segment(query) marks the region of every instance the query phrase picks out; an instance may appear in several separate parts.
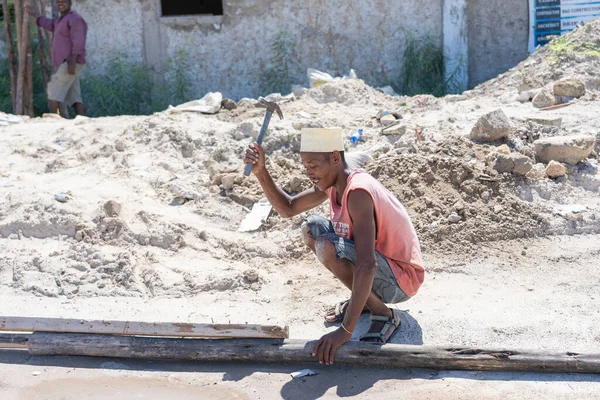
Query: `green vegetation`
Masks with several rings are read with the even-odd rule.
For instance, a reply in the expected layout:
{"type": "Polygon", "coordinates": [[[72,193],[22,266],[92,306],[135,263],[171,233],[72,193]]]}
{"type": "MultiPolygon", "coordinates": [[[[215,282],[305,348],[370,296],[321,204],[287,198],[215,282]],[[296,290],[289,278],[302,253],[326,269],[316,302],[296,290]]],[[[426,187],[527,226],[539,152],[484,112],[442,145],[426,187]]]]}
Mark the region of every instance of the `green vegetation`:
{"type": "Polygon", "coordinates": [[[570,32],[553,40],[547,45],[552,54],[549,60],[549,64],[556,64],[563,58],[569,58],[576,54],[600,57],[600,44],[593,42],[577,42],[573,35],[574,32],[570,32]]]}
{"type": "Polygon", "coordinates": [[[288,32],[284,31],[278,34],[271,46],[273,56],[269,65],[264,71],[260,77],[260,82],[261,90],[264,94],[277,93],[287,94],[291,92],[292,85],[299,82],[299,78],[301,69],[296,57],[296,48],[294,39],[288,32]]]}
{"type": "MultiPolygon", "coordinates": [[[[190,100],[191,78],[189,74],[189,62],[186,52],[178,51],[174,57],[168,61],[164,81],[158,81],[152,71],[148,68],[130,60],[120,54],[116,54],[109,58],[105,72],[100,74],[93,74],[86,69],[81,81],[83,99],[86,106],[86,114],[92,117],[122,115],[143,115],[166,109],[169,104],[178,104],[190,100]]],[[[34,39],[34,68],[33,72],[34,82],[34,108],[36,116],[48,112],[42,72],[39,58],[37,43],[34,39]]],[[[11,112],[10,81],[8,71],[8,63],[5,59],[0,64],[0,111],[11,112]]]]}
{"type": "Polygon", "coordinates": [[[403,63],[402,72],[396,81],[392,83],[394,90],[400,94],[411,96],[419,94],[431,94],[438,97],[457,92],[458,90],[457,76],[464,64],[463,60],[459,60],[457,68],[446,77],[445,64],[445,58],[442,45],[438,44],[438,40],[431,36],[425,36],[421,38],[415,38],[411,36],[407,36],[405,48],[402,59],[403,63]]]}

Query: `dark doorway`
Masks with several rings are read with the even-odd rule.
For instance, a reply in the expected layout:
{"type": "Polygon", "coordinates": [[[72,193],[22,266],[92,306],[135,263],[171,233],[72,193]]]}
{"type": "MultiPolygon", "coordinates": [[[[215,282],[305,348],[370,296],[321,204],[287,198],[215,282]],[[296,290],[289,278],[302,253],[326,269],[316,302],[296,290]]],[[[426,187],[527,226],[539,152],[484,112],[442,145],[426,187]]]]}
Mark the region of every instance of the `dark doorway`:
{"type": "Polygon", "coordinates": [[[222,0],[161,0],[162,15],[163,17],[170,16],[175,16],[196,15],[201,14],[208,15],[223,15],[223,7],[222,0]]]}

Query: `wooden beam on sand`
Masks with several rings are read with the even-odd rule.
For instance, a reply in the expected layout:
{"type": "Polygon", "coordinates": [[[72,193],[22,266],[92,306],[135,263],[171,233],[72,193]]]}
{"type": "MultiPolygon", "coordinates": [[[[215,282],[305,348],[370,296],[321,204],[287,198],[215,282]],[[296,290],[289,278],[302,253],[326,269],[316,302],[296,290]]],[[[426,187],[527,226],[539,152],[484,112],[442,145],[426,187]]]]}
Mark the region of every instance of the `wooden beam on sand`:
{"type": "Polygon", "coordinates": [[[209,338],[277,338],[281,339],[289,337],[289,327],[241,324],[211,324],[171,323],[163,322],[159,323],[128,321],[71,319],[54,318],[8,317],[0,316],[0,332],[41,332],[90,333],[110,335],[126,335],[172,337],[209,338]]]}
{"type": "MultiPolygon", "coordinates": [[[[271,339],[235,339],[225,340],[161,338],[88,334],[40,332],[31,334],[27,344],[28,351],[35,356],[86,356],[143,359],[163,359],[187,361],[222,361],[288,363],[306,363],[318,361],[311,355],[315,341],[271,339]]],[[[335,359],[336,363],[395,368],[426,368],[440,370],[511,371],[528,372],[579,373],[600,373],[600,354],[591,354],[562,352],[497,350],[461,347],[437,347],[393,344],[379,345],[352,341],[339,349],[335,359]]]]}

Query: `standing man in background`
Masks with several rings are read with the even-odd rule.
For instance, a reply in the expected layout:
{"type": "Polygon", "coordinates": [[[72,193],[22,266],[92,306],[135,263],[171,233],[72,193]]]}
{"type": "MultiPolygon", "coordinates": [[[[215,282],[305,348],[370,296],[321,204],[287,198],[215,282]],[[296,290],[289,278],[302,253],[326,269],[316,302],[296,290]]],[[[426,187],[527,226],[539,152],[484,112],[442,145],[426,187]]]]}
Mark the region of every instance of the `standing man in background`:
{"type": "Polygon", "coordinates": [[[50,19],[35,13],[28,5],[26,8],[28,13],[35,18],[37,25],[54,33],[52,48],[52,60],[53,74],[47,90],[50,112],[55,113],[58,109],[62,117],[66,117],[66,106],[73,106],[77,115],[84,115],[84,104],[81,96],[80,75],[84,65],[86,52],[85,47],[88,26],[84,19],[76,12],[71,10],[72,0],[56,0],[56,6],[61,16],[56,19],[50,19]]]}

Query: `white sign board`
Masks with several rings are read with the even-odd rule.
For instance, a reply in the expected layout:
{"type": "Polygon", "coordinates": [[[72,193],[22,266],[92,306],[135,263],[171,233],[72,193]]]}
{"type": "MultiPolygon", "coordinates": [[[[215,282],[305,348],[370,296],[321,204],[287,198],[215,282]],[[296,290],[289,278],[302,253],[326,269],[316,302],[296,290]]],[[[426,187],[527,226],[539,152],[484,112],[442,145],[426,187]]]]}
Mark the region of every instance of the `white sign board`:
{"type": "Polygon", "coordinates": [[[544,45],[554,38],[563,34],[571,31],[577,27],[600,17],[600,0],[529,0],[530,6],[530,29],[529,52],[533,52],[537,46],[544,45]]]}

